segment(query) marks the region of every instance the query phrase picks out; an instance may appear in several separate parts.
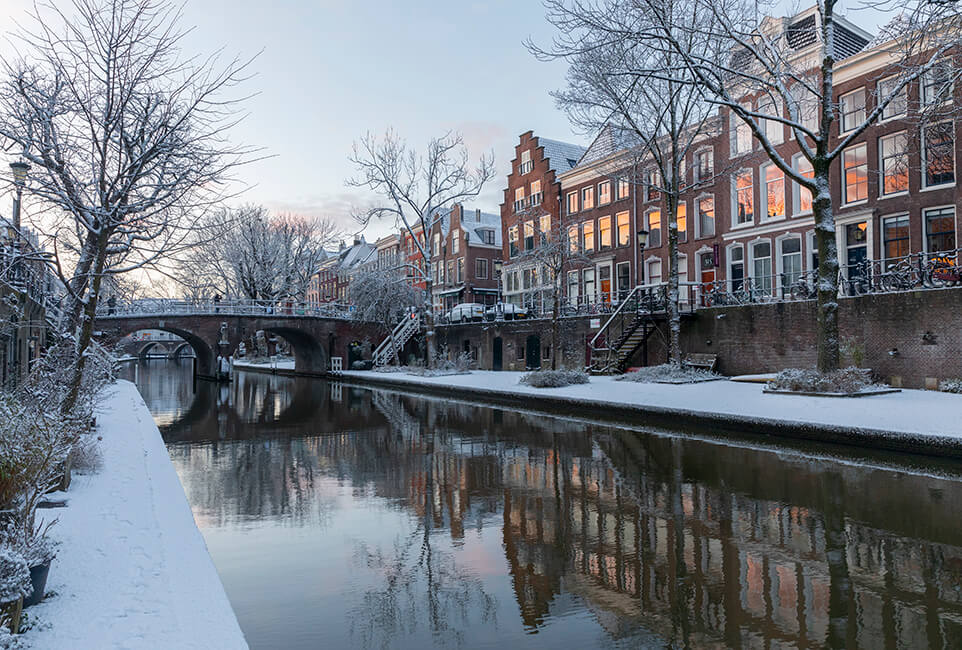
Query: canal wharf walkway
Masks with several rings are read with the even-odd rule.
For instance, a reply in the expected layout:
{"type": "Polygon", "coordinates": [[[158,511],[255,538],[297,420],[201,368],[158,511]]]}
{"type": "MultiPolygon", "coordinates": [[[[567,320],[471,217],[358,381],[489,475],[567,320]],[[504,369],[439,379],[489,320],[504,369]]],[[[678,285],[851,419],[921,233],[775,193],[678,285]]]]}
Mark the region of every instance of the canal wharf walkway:
{"type": "Polygon", "coordinates": [[[865,449],[884,450],[962,459],[962,395],[916,390],[855,398],[765,394],[763,384],[726,381],[716,381],[693,384],[649,384],[619,381],[609,376],[592,376],[589,383],[558,388],[534,388],[519,383],[522,372],[473,371],[468,374],[433,376],[410,375],[402,372],[344,371],[340,378],[345,381],[412,390],[441,397],[488,401],[561,415],[614,420],[628,424],[687,430],[693,428],[718,434],[758,435],[854,446],[865,449]]]}
{"type": "Polygon", "coordinates": [[[97,416],[102,462],[100,472],[76,475],[68,492],[51,494],[51,500],[66,500],[66,507],[40,511],[60,519],[50,530],[50,535],[61,543],[50,572],[45,601],[27,610],[32,628],[24,636],[32,648],[113,648],[242,649],[248,647],[182,488],[159,431],[134,384],[121,380],[107,388],[97,416]]]}

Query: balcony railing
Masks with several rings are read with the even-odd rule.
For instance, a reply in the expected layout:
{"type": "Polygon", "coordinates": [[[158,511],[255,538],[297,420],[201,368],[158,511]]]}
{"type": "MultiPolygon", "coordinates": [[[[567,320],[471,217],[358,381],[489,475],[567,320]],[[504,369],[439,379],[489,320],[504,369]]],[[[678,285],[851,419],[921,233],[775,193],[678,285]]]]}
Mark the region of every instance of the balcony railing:
{"type": "Polygon", "coordinates": [[[351,318],[353,310],[350,306],[332,303],[320,305],[311,305],[307,303],[290,301],[230,300],[215,300],[211,299],[195,300],[149,299],[122,303],[111,304],[109,300],[101,300],[98,305],[97,314],[98,318],[174,315],[213,315],[309,317],[342,318],[351,318]]]}

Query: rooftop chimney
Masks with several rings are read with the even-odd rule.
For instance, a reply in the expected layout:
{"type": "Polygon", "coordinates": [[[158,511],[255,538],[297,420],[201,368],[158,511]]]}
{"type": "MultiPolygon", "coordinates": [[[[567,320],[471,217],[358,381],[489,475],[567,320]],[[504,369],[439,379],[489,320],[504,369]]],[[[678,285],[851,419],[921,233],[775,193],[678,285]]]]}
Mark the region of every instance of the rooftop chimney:
{"type": "Polygon", "coordinates": [[[477,222],[481,222],[481,209],[479,208],[477,209],[476,210],[476,220],[477,222]]]}

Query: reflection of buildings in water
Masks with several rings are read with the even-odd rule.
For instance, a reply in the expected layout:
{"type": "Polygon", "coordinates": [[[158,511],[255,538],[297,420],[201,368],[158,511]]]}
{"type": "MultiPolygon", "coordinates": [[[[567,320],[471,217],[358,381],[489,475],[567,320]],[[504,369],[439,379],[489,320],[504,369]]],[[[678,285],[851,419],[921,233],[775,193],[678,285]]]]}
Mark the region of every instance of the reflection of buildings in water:
{"type": "MultiPolygon", "coordinates": [[[[613,638],[628,638],[642,629],[658,638],[698,647],[823,646],[836,642],[829,629],[834,600],[842,602],[843,643],[865,647],[940,647],[962,637],[962,551],[958,526],[962,486],[946,480],[941,498],[930,498],[931,480],[779,454],[624,432],[612,428],[497,409],[349,388],[340,405],[327,384],[312,382],[323,387],[313,396],[316,427],[338,431],[330,435],[268,438],[170,448],[186,472],[208,472],[202,479],[184,481],[198,516],[223,523],[278,516],[300,525],[324,524],[325,504],[338,484],[348,484],[394,502],[449,533],[456,546],[469,528],[500,525],[506,559],[524,625],[536,629],[574,598],[582,599],[613,638]],[[841,540],[841,576],[850,578],[851,590],[840,590],[839,565],[828,566],[832,538],[841,540]],[[834,498],[832,485],[843,485],[846,497],[834,498]]],[[[253,419],[282,418],[298,407],[287,386],[263,385],[232,388],[233,412],[258,414],[253,419]]],[[[253,431],[278,426],[271,421],[253,431]]]]}

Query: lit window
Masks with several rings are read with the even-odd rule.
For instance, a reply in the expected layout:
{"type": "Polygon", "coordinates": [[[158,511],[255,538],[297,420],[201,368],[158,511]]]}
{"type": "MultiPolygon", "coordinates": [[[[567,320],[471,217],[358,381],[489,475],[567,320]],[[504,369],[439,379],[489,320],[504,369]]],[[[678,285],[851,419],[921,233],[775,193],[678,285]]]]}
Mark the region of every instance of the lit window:
{"type": "Polygon", "coordinates": [[[536,206],[541,204],[543,200],[543,196],[541,188],[541,180],[536,180],[531,182],[530,189],[530,206],[536,206]]]}
{"type": "Polygon", "coordinates": [[[843,152],[844,196],[844,203],[850,203],[866,199],[868,182],[867,161],[866,145],[862,143],[851,147],[843,152]]]}
{"type": "Polygon", "coordinates": [[[925,127],[923,141],[925,174],[924,178],[926,187],[951,183],[955,181],[954,140],[954,126],[952,122],[943,122],[925,127]]]}
{"type": "Polygon", "coordinates": [[[907,86],[903,86],[896,94],[895,89],[898,85],[900,81],[897,77],[890,77],[885,79],[880,80],[877,85],[877,101],[880,103],[891,98],[891,100],[882,111],[881,119],[885,120],[904,115],[907,109],[907,86]]]}
{"type": "Polygon", "coordinates": [[[763,167],[765,191],[765,214],[767,218],[776,218],[785,216],[785,207],[784,174],[776,165],[771,164],[763,167]]]}
{"type": "Polygon", "coordinates": [[[525,208],[525,187],[521,187],[515,189],[514,210],[515,212],[519,212],[525,208]]]}
{"type": "Polygon", "coordinates": [[[650,249],[661,245],[661,213],[657,210],[647,212],[646,217],[647,217],[648,235],[647,245],[650,249]]]}
{"type": "Polygon", "coordinates": [[[531,159],[531,150],[527,150],[522,152],[521,157],[520,174],[523,175],[529,172],[533,169],[533,163],[531,159]]]}
{"type": "Polygon", "coordinates": [[[846,132],[851,131],[865,121],[866,115],[866,111],[865,94],[864,89],[859,89],[840,97],[841,131],[846,132]]]}
{"type": "Polygon", "coordinates": [[[533,250],[535,238],[534,233],[534,221],[527,221],[524,225],[524,248],[526,251],[533,250]]]}
{"type": "Polygon", "coordinates": [[[909,215],[903,215],[889,218],[883,219],[883,253],[886,260],[892,260],[908,256],[910,252],[909,247],[910,240],[909,221],[909,215]]]}
{"type": "Polygon", "coordinates": [[[611,216],[608,216],[599,218],[599,238],[600,248],[603,249],[611,248],[612,243],[611,220],[611,216]]]}
{"type": "Polygon", "coordinates": [[[657,170],[648,170],[646,173],[646,201],[654,201],[660,199],[660,192],[658,188],[661,186],[662,182],[660,174],[657,170]]]}
{"type": "Polygon", "coordinates": [[[518,255],[519,229],[517,225],[508,228],[509,252],[509,256],[514,257],[518,255]]]}
{"type": "Polygon", "coordinates": [[[582,210],[588,210],[594,208],[594,187],[587,187],[582,190],[582,210]]]}
{"type": "Polygon", "coordinates": [[[568,240],[569,250],[572,252],[577,252],[579,249],[578,245],[579,243],[579,229],[577,225],[569,226],[567,233],[568,235],[568,240]]]}
{"type": "Polygon", "coordinates": [[[573,214],[578,212],[578,193],[576,191],[567,193],[567,214],[573,214]]]}
{"type": "Polygon", "coordinates": [[[544,215],[540,217],[539,223],[539,227],[541,239],[542,243],[546,242],[550,237],[551,225],[551,217],[548,215],[544,215]]]}
{"type": "Polygon", "coordinates": [[[582,223],[583,243],[583,251],[589,252],[594,250],[594,221],[586,221],[582,223]]]}
{"type": "Polygon", "coordinates": [[[703,237],[707,237],[715,235],[715,222],[714,199],[711,197],[705,197],[697,200],[698,216],[698,223],[699,231],[696,236],[703,237]]]}
{"type": "Polygon", "coordinates": [[[629,195],[629,182],[625,179],[619,179],[617,186],[617,199],[626,199],[629,195]]]}
{"type": "Polygon", "coordinates": [[[926,252],[935,253],[945,251],[952,251],[956,248],[955,225],[955,210],[952,206],[924,211],[924,218],[926,237],[926,252]]]}
{"type": "Polygon", "coordinates": [[[598,184],[598,199],[599,205],[605,205],[611,202],[611,184],[609,180],[598,184]]]}
{"type": "MultiPolygon", "coordinates": [[[[806,213],[812,211],[812,192],[808,189],[796,183],[794,185],[796,190],[795,197],[794,214],[806,213]]],[[[794,167],[801,175],[807,178],[814,178],[814,173],[812,165],[802,154],[796,155],[794,167]]]]}
{"type": "Polygon", "coordinates": [[[630,216],[628,211],[624,211],[616,214],[618,246],[623,246],[631,244],[630,221],[630,216]]]}
{"type": "Polygon", "coordinates": [[[908,143],[906,134],[902,132],[880,138],[879,143],[880,167],[881,181],[880,186],[882,195],[886,195],[906,191],[908,187],[908,166],[907,151],[908,143]]]}
{"type": "Polygon", "coordinates": [[[753,171],[749,169],[737,173],[734,180],[736,205],[735,216],[735,225],[753,222],[754,217],[753,171]]]}
{"type": "Polygon", "coordinates": [[[680,202],[676,208],[676,222],[677,226],[678,242],[681,243],[687,242],[687,204],[684,202],[680,202]]]}

